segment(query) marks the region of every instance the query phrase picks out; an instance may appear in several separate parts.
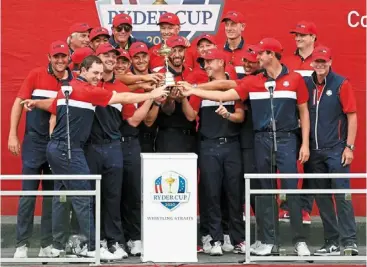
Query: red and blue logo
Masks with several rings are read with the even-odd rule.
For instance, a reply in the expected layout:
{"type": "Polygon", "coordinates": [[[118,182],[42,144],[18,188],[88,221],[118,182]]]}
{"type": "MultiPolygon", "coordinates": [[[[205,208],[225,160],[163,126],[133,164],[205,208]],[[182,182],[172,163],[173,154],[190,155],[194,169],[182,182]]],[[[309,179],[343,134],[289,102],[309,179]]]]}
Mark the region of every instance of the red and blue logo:
{"type": "Polygon", "coordinates": [[[214,34],[217,32],[222,14],[225,0],[97,0],[96,4],[101,26],[110,29],[112,25],[112,21],[114,16],[120,13],[127,13],[132,17],[133,25],[133,36],[138,39],[148,43],[157,44],[161,42],[159,30],[157,23],[161,14],[168,12],[174,13],[179,17],[181,24],[180,34],[190,40],[203,33],[214,34]]]}

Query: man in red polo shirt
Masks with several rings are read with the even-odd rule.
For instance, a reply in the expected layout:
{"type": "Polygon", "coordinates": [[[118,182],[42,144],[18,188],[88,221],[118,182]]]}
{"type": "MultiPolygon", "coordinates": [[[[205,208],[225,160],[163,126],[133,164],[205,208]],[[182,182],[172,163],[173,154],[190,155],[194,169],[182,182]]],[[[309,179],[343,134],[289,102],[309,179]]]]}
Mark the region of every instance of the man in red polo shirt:
{"type": "MultiPolygon", "coordinates": [[[[282,173],[297,173],[297,159],[303,163],[307,161],[309,156],[309,131],[310,127],[309,114],[307,106],[308,92],[304,81],[300,75],[294,72],[289,72],[286,66],[280,64],[282,49],[280,42],[272,38],[264,38],[256,48],[260,65],[264,69],[263,73],[245,78],[241,84],[235,88],[224,92],[216,91],[206,91],[187,86],[181,92],[185,95],[196,95],[202,98],[217,101],[243,100],[250,99],[255,133],[255,152],[256,168],[259,173],[270,173],[275,163],[278,170],[282,173]],[[297,112],[299,112],[302,128],[302,144],[298,157],[297,152],[297,137],[295,133],[299,126],[297,112]],[[274,138],[277,142],[276,160],[274,163],[272,157],[274,138]],[[276,129],[273,128],[272,121],[276,121],[276,129]]],[[[253,254],[264,256],[278,253],[279,235],[277,231],[278,215],[276,202],[274,196],[260,198],[259,203],[262,208],[257,211],[262,221],[263,240],[261,245],[255,250],[253,254]]],[[[308,248],[302,222],[302,215],[299,195],[287,196],[291,217],[291,231],[296,253],[300,256],[309,256],[310,252],[308,248]]],[[[297,179],[282,179],[282,188],[297,189],[297,179]]],[[[265,189],[275,189],[274,179],[260,179],[261,187],[265,189]]]]}
{"type": "Polygon", "coordinates": [[[239,55],[240,55],[244,47],[245,42],[242,36],[244,30],[246,26],[244,16],[240,12],[234,11],[230,11],[223,16],[222,21],[225,26],[225,32],[227,39],[223,49],[227,56],[227,63],[233,65],[239,79],[244,77],[245,73],[244,68],[239,55]]]}
{"type": "MultiPolygon", "coordinates": [[[[171,37],[179,35],[180,29],[180,21],[177,15],[169,12],[168,12],[161,15],[158,23],[160,30],[162,41],[162,43],[155,45],[150,48],[149,52],[151,60],[150,65],[150,70],[153,72],[158,72],[165,67],[164,57],[160,56],[157,51],[161,48],[163,42],[164,42],[171,37]]],[[[188,67],[193,68],[195,58],[194,57],[194,52],[187,48],[185,56],[185,66],[188,67]]],[[[185,38],[186,47],[189,47],[189,41],[185,38]]]]}

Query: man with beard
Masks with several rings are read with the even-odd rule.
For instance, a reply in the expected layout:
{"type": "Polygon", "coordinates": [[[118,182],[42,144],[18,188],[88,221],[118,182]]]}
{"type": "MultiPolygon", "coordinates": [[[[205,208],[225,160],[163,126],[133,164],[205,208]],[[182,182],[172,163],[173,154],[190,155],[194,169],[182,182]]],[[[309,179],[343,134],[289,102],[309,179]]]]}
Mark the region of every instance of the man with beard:
{"type": "MultiPolygon", "coordinates": [[[[242,177],[241,154],[239,142],[240,124],[244,119],[244,106],[238,101],[218,102],[202,100],[194,95],[190,100],[183,104],[183,111],[188,120],[194,121],[199,114],[200,118],[199,130],[200,138],[199,160],[200,176],[199,190],[200,200],[200,212],[205,221],[201,221],[201,229],[206,231],[203,235],[203,241],[210,241],[211,248],[207,250],[204,242],[204,252],[209,253],[214,256],[223,254],[222,248],[224,239],[222,224],[221,202],[223,194],[227,204],[230,222],[228,231],[235,245],[234,253],[245,253],[244,236],[244,229],[242,219],[241,199],[243,178],[242,177]]],[[[205,69],[211,80],[227,80],[228,78],[224,71],[225,61],[225,56],[224,52],[217,49],[212,49],[207,51],[203,57],[205,61],[205,69]]]]}
{"type": "MultiPolygon", "coordinates": [[[[156,152],[171,153],[181,153],[196,152],[196,121],[189,121],[186,117],[183,111],[183,105],[185,105],[188,100],[188,98],[181,96],[177,88],[173,87],[170,94],[161,106],[151,110],[147,119],[150,124],[155,121],[157,122],[158,130],[156,141],[156,152]]],[[[184,66],[185,55],[186,51],[186,40],[180,36],[173,36],[167,39],[167,44],[172,50],[168,58],[168,71],[173,74],[175,82],[182,81],[187,81],[192,82],[193,74],[191,69],[184,66]]]]}
{"type": "MultiPolygon", "coordinates": [[[[206,91],[187,86],[181,92],[185,95],[196,95],[202,98],[216,101],[245,100],[250,97],[255,134],[255,152],[256,168],[259,173],[271,173],[273,164],[272,159],[274,137],[277,143],[276,162],[277,169],[282,173],[297,173],[297,159],[304,163],[309,159],[309,131],[310,127],[309,114],[307,106],[308,92],[304,81],[300,75],[294,72],[288,72],[288,68],[280,63],[281,55],[283,49],[279,41],[272,38],[264,38],[255,48],[258,53],[260,67],[264,68],[264,72],[254,76],[246,77],[235,89],[231,89],[224,92],[216,91],[206,91]],[[298,127],[297,108],[299,112],[302,128],[302,144],[297,158],[297,136],[295,132],[298,127]],[[274,92],[268,87],[267,82],[275,83],[274,92]],[[276,136],[274,135],[272,121],[276,121],[276,136]]],[[[257,210],[259,214],[264,238],[263,242],[253,253],[260,256],[278,254],[279,238],[276,200],[274,196],[260,198],[257,203],[261,208],[257,210]]],[[[309,256],[310,252],[306,243],[306,238],[302,222],[302,213],[300,205],[300,197],[297,195],[287,196],[291,215],[291,226],[293,242],[296,253],[300,256],[309,256]]],[[[282,179],[282,187],[286,189],[297,189],[297,179],[282,179]]],[[[260,179],[262,189],[275,189],[274,179],[260,179]]]]}
{"type": "MultiPolygon", "coordinates": [[[[70,111],[69,133],[70,141],[70,151],[68,146],[66,118],[67,114],[66,100],[62,90],[58,92],[56,99],[38,100],[27,99],[22,102],[27,110],[37,109],[49,110],[56,115],[56,124],[51,135],[51,140],[48,144],[46,153],[48,161],[52,169],[53,174],[91,174],[85,157],[85,153],[83,149],[90,135],[94,118],[95,105],[106,107],[113,104],[125,104],[139,102],[159,97],[168,93],[164,86],[158,88],[151,92],[142,94],[136,94],[128,92],[117,93],[98,87],[97,86],[102,77],[103,71],[103,64],[100,58],[93,56],[87,56],[81,64],[81,71],[80,76],[69,84],[73,90],[68,103],[70,111]],[[71,154],[73,158],[67,156],[71,154]]],[[[95,232],[93,204],[92,197],[83,197],[73,196],[71,199],[73,208],[76,214],[80,228],[82,234],[87,237],[86,244],[81,244],[80,248],[77,252],[78,255],[86,257],[95,257],[95,232]]],[[[91,190],[92,188],[90,181],[84,180],[59,180],[55,182],[55,190],[91,190]]],[[[53,226],[53,230],[60,232],[60,225],[57,225],[62,219],[64,212],[64,208],[58,197],[54,197],[53,206],[53,222],[57,222],[53,226]]],[[[117,257],[111,254],[106,248],[102,246],[100,252],[101,260],[112,260],[117,257]]],[[[66,245],[54,242],[53,256],[58,257],[66,245]]]]}
{"type": "MultiPolygon", "coordinates": [[[[69,56],[69,52],[67,44],[61,41],[55,41],[50,46],[48,57],[49,63],[47,67],[40,67],[32,70],[23,83],[14,102],[11,112],[10,119],[10,129],[8,143],[8,149],[13,155],[18,156],[22,150],[22,175],[52,174],[46,156],[46,148],[49,141],[49,127],[50,113],[39,109],[26,114],[26,122],[25,133],[22,148],[18,137],[18,127],[22,113],[22,107],[20,104],[25,98],[42,99],[55,98],[58,92],[61,88],[62,81],[70,81],[73,77],[71,72],[68,68],[69,56]]],[[[19,201],[16,230],[17,238],[16,251],[13,258],[28,258],[29,239],[32,237],[34,215],[36,200],[36,196],[20,196],[19,201]]],[[[52,253],[52,202],[50,197],[44,197],[42,205],[41,230],[41,248],[39,254],[40,257],[51,257],[52,253]]],[[[22,180],[22,190],[38,190],[40,180],[22,180]]],[[[49,180],[42,180],[42,186],[43,190],[53,190],[53,181],[49,180]]]]}

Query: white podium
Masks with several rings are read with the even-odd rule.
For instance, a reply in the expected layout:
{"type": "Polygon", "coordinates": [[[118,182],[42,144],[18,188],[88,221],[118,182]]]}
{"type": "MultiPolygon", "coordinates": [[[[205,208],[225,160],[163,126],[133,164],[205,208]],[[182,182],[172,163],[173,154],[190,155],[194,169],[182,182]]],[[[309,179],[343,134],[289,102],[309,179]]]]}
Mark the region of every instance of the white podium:
{"type": "Polygon", "coordinates": [[[142,203],[142,223],[141,227],[142,235],[142,253],[141,258],[142,262],[175,263],[184,263],[197,262],[197,159],[197,155],[193,153],[141,153],[142,203]]]}

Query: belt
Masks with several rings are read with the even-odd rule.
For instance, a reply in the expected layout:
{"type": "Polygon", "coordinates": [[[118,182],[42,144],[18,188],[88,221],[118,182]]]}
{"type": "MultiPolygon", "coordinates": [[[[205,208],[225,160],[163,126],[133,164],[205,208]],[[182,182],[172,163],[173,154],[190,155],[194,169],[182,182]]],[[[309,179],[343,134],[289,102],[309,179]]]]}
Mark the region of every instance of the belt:
{"type": "Polygon", "coordinates": [[[35,132],[31,131],[28,132],[24,134],[32,137],[40,138],[44,140],[48,141],[50,140],[50,136],[48,135],[41,135],[35,132]]]}
{"type": "Polygon", "coordinates": [[[233,136],[235,137],[227,137],[211,138],[210,139],[208,138],[202,137],[201,140],[204,141],[209,141],[214,142],[220,144],[224,144],[234,142],[239,140],[238,136],[233,136]]]}
{"type": "Polygon", "coordinates": [[[120,140],[112,139],[102,139],[98,140],[88,140],[87,143],[90,144],[107,144],[119,141],[120,140]]]}
{"type": "Polygon", "coordinates": [[[196,135],[196,131],[191,129],[175,128],[159,128],[159,130],[171,132],[179,132],[185,135],[193,136],[196,135]]]}
{"type": "Polygon", "coordinates": [[[144,139],[153,139],[154,137],[152,133],[140,133],[139,136],[144,139]]]}
{"type": "Polygon", "coordinates": [[[120,139],[121,142],[129,142],[137,139],[139,137],[135,136],[122,136],[120,139]]]}

